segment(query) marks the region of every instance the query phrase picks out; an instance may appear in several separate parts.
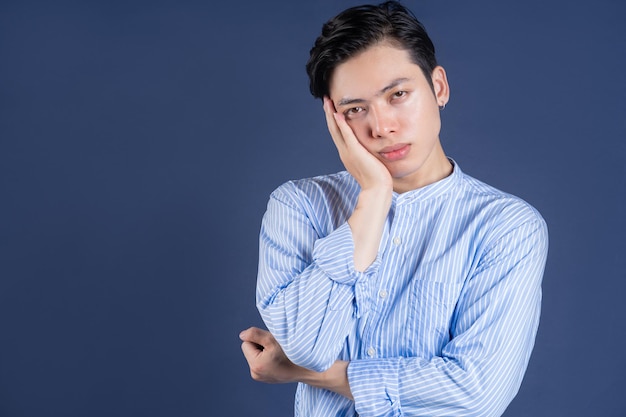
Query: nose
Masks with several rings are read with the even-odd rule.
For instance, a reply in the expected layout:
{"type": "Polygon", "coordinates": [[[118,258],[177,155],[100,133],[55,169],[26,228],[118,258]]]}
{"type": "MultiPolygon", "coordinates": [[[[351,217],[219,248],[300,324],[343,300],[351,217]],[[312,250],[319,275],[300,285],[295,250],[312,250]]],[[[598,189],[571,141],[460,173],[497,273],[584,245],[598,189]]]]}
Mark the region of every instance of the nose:
{"type": "Polygon", "coordinates": [[[375,106],[371,106],[369,113],[372,138],[384,138],[396,132],[398,127],[397,124],[397,120],[391,109],[375,106]]]}

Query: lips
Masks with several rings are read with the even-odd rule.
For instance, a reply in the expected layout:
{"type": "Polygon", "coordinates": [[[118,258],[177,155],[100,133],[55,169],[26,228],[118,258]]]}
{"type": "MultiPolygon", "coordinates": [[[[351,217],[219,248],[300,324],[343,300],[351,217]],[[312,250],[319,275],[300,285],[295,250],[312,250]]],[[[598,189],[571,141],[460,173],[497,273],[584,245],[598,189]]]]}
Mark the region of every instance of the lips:
{"type": "Polygon", "coordinates": [[[379,153],[385,160],[392,161],[396,161],[401,159],[405,157],[408,153],[410,149],[410,144],[397,144],[395,145],[386,147],[382,149],[379,153]]]}

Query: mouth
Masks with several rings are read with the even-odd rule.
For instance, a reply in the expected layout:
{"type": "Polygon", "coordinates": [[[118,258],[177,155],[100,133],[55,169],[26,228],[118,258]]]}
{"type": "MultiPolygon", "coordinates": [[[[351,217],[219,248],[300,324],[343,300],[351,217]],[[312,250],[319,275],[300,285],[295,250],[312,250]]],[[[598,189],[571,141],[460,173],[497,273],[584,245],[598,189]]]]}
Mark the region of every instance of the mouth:
{"type": "Polygon", "coordinates": [[[399,144],[383,148],[379,153],[382,157],[384,159],[388,161],[396,161],[401,159],[405,157],[408,153],[410,149],[410,144],[403,143],[405,144],[399,144]]]}

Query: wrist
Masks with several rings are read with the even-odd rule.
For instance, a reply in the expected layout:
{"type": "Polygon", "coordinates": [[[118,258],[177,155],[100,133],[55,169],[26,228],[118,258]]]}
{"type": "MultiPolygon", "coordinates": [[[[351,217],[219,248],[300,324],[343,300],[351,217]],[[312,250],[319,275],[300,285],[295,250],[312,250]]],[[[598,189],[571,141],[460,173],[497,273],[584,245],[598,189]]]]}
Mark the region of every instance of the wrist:
{"type": "Polygon", "coordinates": [[[385,187],[377,187],[362,190],[359,196],[357,204],[351,216],[348,221],[352,233],[354,245],[354,254],[353,258],[355,270],[364,272],[376,259],[386,219],[391,205],[392,195],[392,189],[385,187]]]}
{"type": "Polygon", "coordinates": [[[380,184],[379,185],[361,189],[355,209],[366,210],[376,217],[382,216],[385,219],[391,204],[393,189],[394,187],[380,184]]]}
{"type": "Polygon", "coordinates": [[[389,183],[379,183],[365,187],[361,187],[360,193],[360,197],[364,196],[367,197],[377,198],[386,197],[391,197],[393,190],[393,185],[390,181],[389,183]]]}
{"type": "Polygon", "coordinates": [[[349,362],[337,360],[328,370],[321,372],[315,372],[301,367],[302,371],[299,374],[298,382],[335,392],[346,397],[351,400],[354,400],[348,383],[347,370],[349,362]]]}

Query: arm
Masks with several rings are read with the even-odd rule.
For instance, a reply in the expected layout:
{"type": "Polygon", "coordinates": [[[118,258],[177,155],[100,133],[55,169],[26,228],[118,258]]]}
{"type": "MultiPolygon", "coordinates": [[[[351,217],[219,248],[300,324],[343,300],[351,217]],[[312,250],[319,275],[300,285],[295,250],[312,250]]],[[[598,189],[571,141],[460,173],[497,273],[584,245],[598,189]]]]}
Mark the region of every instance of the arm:
{"type": "Polygon", "coordinates": [[[367,309],[359,294],[366,294],[368,277],[377,272],[375,263],[386,218],[391,202],[391,177],[387,169],[360,144],[343,118],[335,113],[331,101],[325,98],[324,107],[329,130],[344,164],[361,187],[356,205],[346,222],[326,236],[317,229],[316,220],[307,210],[310,204],[294,201],[299,191],[294,189],[286,193],[284,187],[273,194],[261,227],[259,273],[257,289],[257,306],[267,326],[292,361],[307,368],[320,371],[330,367],[342,349],[345,338],[355,319],[355,309],[367,309]]]}
{"type": "Polygon", "coordinates": [[[469,277],[459,299],[450,327],[451,340],[438,355],[431,358],[390,358],[357,360],[349,363],[348,376],[359,416],[388,416],[400,414],[417,415],[494,416],[501,414],[517,392],[529,359],[538,325],[541,296],[541,283],[547,250],[547,230],[542,219],[526,222],[503,235],[486,250],[473,274],[469,277]]]}
{"type": "Polygon", "coordinates": [[[343,343],[355,320],[355,308],[362,309],[367,308],[354,289],[368,285],[368,277],[375,269],[361,273],[355,270],[351,258],[353,247],[349,226],[345,223],[324,237],[324,231],[317,231],[314,222],[300,206],[305,204],[297,204],[289,197],[297,194],[297,190],[283,192],[284,186],[272,194],[261,228],[260,241],[259,269],[257,287],[257,307],[265,323],[291,361],[306,368],[321,371],[331,366],[343,347],[343,343]]]}
{"type": "Polygon", "coordinates": [[[321,372],[312,371],[294,364],[288,359],[275,339],[269,332],[253,327],[239,333],[242,341],[242,350],[249,365],[252,378],[257,381],[268,383],[284,383],[301,382],[315,387],[322,388],[341,394],[349,399],[353,400],[348,383],[347,373],[348,361],[336,361],[328,370],[321,372]]]}
{"type": "Polygon", "coordinates": [[[391,176],[387,168],[364,148],[359,142],[343,116],[335,111],[333,103],[329,98],[324,97],[324,109],[329,131],[338,150],[341,159],[345,167],[357,181],[361,188],[358,203],[348,222],[352,231],[354,242],[354,260],[355,268],[359,271],[364,271],[376,258],[385,222],[391,203],[393,185],[391,176]]]}
{"type": "Polygon", "coordinates": [[[499,238],[483,255],[478,266],[468,281],[457,305],[457,312],[450,327],[451,339],[440,354],[431,358],[406,357],[355,360],[351,362],[337,361],[325,372],[313,372],[290,363],[268,333],[266,338],[258,336],[264,332],[257,329],[250,329],[242,333],[243,347],[254,379],[266,382],[302,382],[339,393],[355,401],[357,411],[363,416],[430,415],[481,416],[499,416],[517,393],[530,356],[538,324],[541,296],[540,288],[547,251],[547,230],[542,219],[525,223],[499,238]]]}

